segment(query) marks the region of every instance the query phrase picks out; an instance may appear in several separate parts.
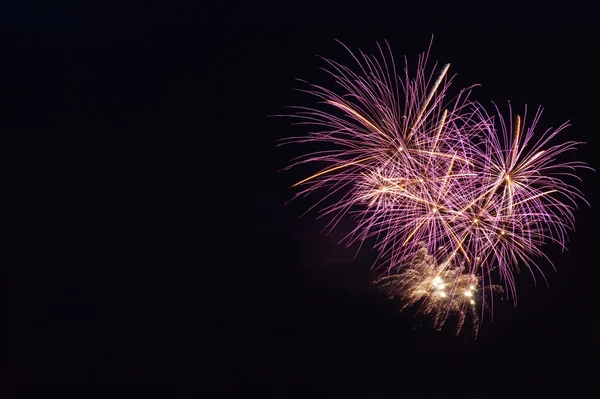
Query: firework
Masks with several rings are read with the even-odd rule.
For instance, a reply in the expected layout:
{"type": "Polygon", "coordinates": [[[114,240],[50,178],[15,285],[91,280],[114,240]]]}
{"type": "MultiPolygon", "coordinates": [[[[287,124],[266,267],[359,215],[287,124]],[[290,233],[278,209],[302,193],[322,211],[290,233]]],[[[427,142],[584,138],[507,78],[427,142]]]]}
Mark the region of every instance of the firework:
{"type": "Polygon", "coordinates": [[[555,129],[549,129],[536,137],[536,128],[542,114],[542,108],[538,108],[531,123],[527,124],[527,107],[522,117],[514,114],[509,104],[508,122],[495,106],[496,116],[491,118],[481,106],[477,107],[482,119],[491,122],[478,124],[483,128],[481,137],[471,137],[472,153],[469,158],[478,177],[471,184],[472,191],[468,202],[452,219],[458,230],[467,232],[469,236],[469,253],[485,256],[482,263],[498,268],[511,297],[516,301],[514,273],[521,264],[531,271],[536,270],[544,277],[535,262],[535,258],[544,258],[551,263],[542,250],[543,244],[554,243],[565,249],[569,231],[574,229],[573,211],[576,207],[578,200],[587,203],[578,189],[566,181],[564,177],[579,178],[573,173],[578,169],[590,167],[581,162],[557,162],[556,159],[566,152],[575,150],[579,142],[571,141],[553,144],[552,140],[567,127],[567,122],[555,129]]]}
{"type": "Polygon", "coordinates": [[[385,275],[376,280],[375,284],[391,298],[399,298],[403,301],[402,310],[417,305],[419,313],[432,316],[433,326],[440,331],[448,319],[456,318],[456,335],[458,336],[463,328],[467,319],[471,320],[472,332],[476,337],[479,330],[480,315],[484,309],[489,309],[494,297],[488,294],[498,295],[503,293],[502,287],[498,285],[492,285],[484,288],[485,283],[481,277],[468,272],[464,264],[458,265],[453,263],[437,264],[434,256],[428,253],[426,246],[422,245],[421,249],[415,254],[412,262],[400,269],[396,273],[385,275]],[[489,298],[488,302],[484,299],[487,292],[489,298]]]}
{"type": "Polygon", "coordinates": [[[430,210],[445,193],[448,181],[467,177],[463,169],[468,162],[463,155],[462,143],[456,139],[475,122],[476,111],[468,100],[470,89],[460,90],[456,97],[449,99],[447,93],[453,78],[447,76],[449,65],[427,71],[428,52],[419,57],[415,75],[412,79],[406,66],[402,79],[398,76],[390,50],[389,57],[380,46],[380,59],[360,53],[361,59],[353,55],[358,73],[334,61],[324,60],[330,66],[326,71],[334,78],[341,89],[342,95],[318,85],[309,85],[309,89],[304,91],[318,97],[323,108],[294,107],[300,124],[316,127],[308,136],[287,138],[283,143],[317,143],[331,146],[326,150],[297,158],[288,168],[307,163],[315,163],[325,165],[321,170],[295,184],[300,189],[296,196],[304,196],[323,189],[327,194],[313,206],[321,206],[321,215],[331,217],[328,227],[333,228],[344,215],[357,209],[357,227],[345,238],[348,245],[363,241],[372,236],[388,237],[380,241],[380,250],[385,253],[393,248],[392,242],[403,241],[407,249],[395,252],[391,263],[401,263],[410,260],[411,249],[417,250],[419,241],[432,242],[431,236],[439,236],[436,223],[425,223],[414,233],[411,224],[424,209],[430,210]],[[437,194],[430,191],[433,185],[438,188],[437,194]]]}
{"type": "Polygon", "coordinates": [[[373,238],[379,254],[377,265],[384,265],[385,284],[395,284],[394,295],[403,297],[409,305],[422,300],[422,311],[433,315],[437,326],[451,313],[459,315],[459,331],[464,322],[470,302],[459,296],[443,300],[422,287],[432,288],[431,278],[441,278],[455,290],[476,279],[481,289],[497,292],[497,284],[492,281],[491,271],[497,268],[501,281],[516,304],[515,275],[521,265],[532,271],[539,269],[534,259],[545,258],[542,246],[553,241],[564,248],[569,230],[573,229],[573,209],[583,195],[563,177],[577,177],[573,171],[587,166],[580,162],[559,163],[556,158],[576,148],[577,142],[551,143],[567,124],[536,136],[536,127],[541,116],[541,107],[528,125],[526,108],[522,118],[509,110],[508,122],[497,108],[491,117],[480,104],[470,100],[472,86],[458,91],[455,97],[448,97],[453,77],[448,75],[449,65],[427,69],[429,50],[419,57],[414,75],[405,67],[402,77],[398,74],[388,45],[387,52],[379,46],[379,56],[355,55],[349,51],[357,66],[354,70],[331,60],[325,60],[328,73],[334,78],[339,91],[309,84],[306,91],[321,100],[315,108],[297,107],[294,117],[302,124],[315,128],[306,136],[287,139],[283,143],[317,143],[327,149],[298,158],[289,167],[312,163],[320,165],[321,169],[295,184],[299,197],[322,191],[323,196],[314,206],[321,206],[321,215],[331,217],[328,228],[333,228],[343,216],[351,213],[357,224],[345,238],[347,245],[373,238]]]}

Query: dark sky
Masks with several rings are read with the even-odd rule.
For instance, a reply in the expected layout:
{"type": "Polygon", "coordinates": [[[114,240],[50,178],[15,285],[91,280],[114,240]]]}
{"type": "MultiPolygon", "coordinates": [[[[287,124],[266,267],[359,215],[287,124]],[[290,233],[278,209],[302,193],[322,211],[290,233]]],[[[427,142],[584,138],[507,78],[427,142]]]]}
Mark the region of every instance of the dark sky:
{"type": "Polygon", "coordinates": [[[558,272],[545,265],[550,286],[536,286],[526,272],[518,277],[520,305],[498,304],[493,322],[486,320],[476,341],[453,337],[452,330],[437,333],[410,313],[401,313],[370,286],[373,252],[336,245],[351,224],[348,220],[329,236],[321,232],[327,223],[313,213],[298,218],[313,202],[300,201],[284,206],[294,193],[287,187],[306,171],[278,172],[301,148],[276,149],[276,140],[299,132],[285,119],[268,118],[290,105],[310,105],[314,99],[294,91],[297,77],[317,82],[324,78],[316,55],[347,61],[346,55],[335,39],[370,52],[378,41],[388,40],[396,56],[417,56],[435,35],[431,58],[452,64],[457,86],[481,83],[476,97],[483,102],[544,105],[546,127],[573,122],[564,137],[589,143],[577,155],[597,169],[597,30],[592,11],[569,1],[569,9],[506,3],[501,7],[466,2],[452,8],[441,2],[377,2],[369,8],[356,4],[239,7],[228,3],[217,9],[152,2],[123,6],[51,6],[46,2],[19,3],[1,14],[0,142],[3,186],[0,220],[2,265],[6,271],[8,299],[8,367],[2,397],[24,398],[73,392],[88,399],[118,392],[136,398],[149,393],[164,397],[360,398],[401,398],[580,397],[599,388],[596,375],[600,333],[597,254],[597,174],[584,171],[582,187],[593,207],[576,211],[577,227],[566,254],[549,247],[558,272]]]}

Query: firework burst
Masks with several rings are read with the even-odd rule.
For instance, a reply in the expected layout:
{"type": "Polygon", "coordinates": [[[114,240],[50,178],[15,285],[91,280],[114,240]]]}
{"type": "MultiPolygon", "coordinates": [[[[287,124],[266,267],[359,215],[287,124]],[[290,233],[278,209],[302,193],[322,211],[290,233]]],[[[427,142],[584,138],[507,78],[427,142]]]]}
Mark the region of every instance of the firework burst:
{"type": "Polygon", "coordinates": [[[413,76],[405,66],[402,76],[398,74],[390,49],[379,46],[379,56],[350,53],[356,65],[355,70],[325,58],[326,71],[337,83],[336,91],[310,83],[305,91],[321,100],[315,108],[295,107],[297,123],[313,128],[307,136],[287,138],[283,143],[317,143],[326,149],[297,158],[288,168],[311,163],[320,165],[321,169],[293,185],[300,189],[295,196],[305,196],[317,192],[325,193],[313,207],[320,206],[321,215],[330,217],[329,228],[333,228],[348,213],[357,221],[355,227],[344,239],[349,246],[373,238],[380,257],[375,265],[384,266],[385,285],[395,284],[394,295],[403,297],[409,305],[422,300],[421,311],[434,315],[437,327],[452,313],[459,315],[459,331],[464,322],[467,308],[471,314],[474,306],[464,298],[452,296],[446,301],[424,289],[423,284],[431,289],[431,278],[439,278],[460,291],[464,282],[476,279],[481,290],[498,291],[490,272],[496,268],[508,295],[517,303],[514,276],[521,264],[532,271],[539,270],[534,259],[544,258],[543,245],[552,241],[564,248],[568,231],[573,228],[573,210],[582,194],[563,178],[576,176],[573,171],[587,166],[580,162],[559,163],[556,158],[577,147],[577,142],[551,143],[567,124],[537,136],[535,130],[541,116],[540,108],[527,126],[527,108],[522,117],[510,111],[507,121],[496,107],[492,117],[480,104],[470,100],[471,87],[459,91],[451,98],[449,92],[453,77],[448,75],[449,64],[427,68],[429,51],[420,55],[413,76]]]}
{"type": "Polygon", "coordinates": [[[498,285],[491,285],[483,289],[485,283],[480,276],[468,272],[464,264],[457,264],[450,262],[443,264],[437,264],[434,256],[429,253],[425,245],[415,254],[412,262],[399,269],[393,274],[387,274],[377,279],[374,283],[391,298],[400,298],[403,302],[401,310],[416,306],[419,313],[432,316],[433,326],[440,331],[448,319],[456,318],[456,335],[459,336],[468,318],[471,322],[473,336],[477,336],[480,323],[480,309],[489,309],[494,297],[503,293],[502,287],[498,285]],[[489,297],[486,303],[485,294],[489,297]]]}
{"type": "MultiPolygon", "coordinates": [[[[427,71],[428,51],[419,57],[415,76],[411,77],[406,66],[403,78],[399,77],[388,46],[389,55],[379,46],[380,58],[360,53],[360,58],[351,53],[357,64],[358,73],[332,60],[325,60],[329,67],[326,71],[334,78],[341,89],[341,94],[317,85],[310,85],[306,92],[320,98],[319,108],[294,107],[299,124],[317,127],[308,136],[285,139],[282,143],[317,143],[331,146],[326,150],[297,158],[288,168],[307,163],[319,163],[326,167],[293,185],[301,188],[295,196],[304,196],[324,188],[328,193],[313,206],[321,206],[321,215],[331,217],[330,228],[334,227],[346,213],[367,206],[367,211],[356,214],[358,222],[356,229],[346,237],[348,243],[361,242],[371,236],[385,237],[389,231],[405,233],[406,245],[417,245],[429,225],[413,234],[406,222],[415,221],[413,214],[421,212],[423,208],[432,209],[445,191],[448,181],[467,176],[461,170],[468,161],[461,155],[464,151],[460,140],[454,140],[473,123],[476,113],[468,99],[471,88],[460,91],[456,97],[448,99],[448,90],[453,78],[447,76],[449,65],[427,71]],[[343,193],[343,198],[326,205],[326,201],[338,193],[343,193]],[[408,211],[400,221],[398,209],[408,211]],[[437,193],[430,192],[433,185],[439,189],[437,193]]],[[[399,255],[412,252],[408,250],[395,253],[394,263],[410,260],[399,255]]],[[[386,251],[391,240],[381,240],[381,250],[386,251]]],[[[430,229],[430,234],[439,235],[430,229]]]]}

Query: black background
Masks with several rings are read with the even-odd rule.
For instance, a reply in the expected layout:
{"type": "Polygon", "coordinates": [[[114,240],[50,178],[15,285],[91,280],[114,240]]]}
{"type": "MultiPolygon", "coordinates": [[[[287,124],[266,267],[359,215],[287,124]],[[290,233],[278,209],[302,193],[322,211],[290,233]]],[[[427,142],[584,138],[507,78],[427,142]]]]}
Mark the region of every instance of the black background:
{"type": "Polygon", "coordinates": [[[366,52],[376,52],[376,42],[388,40],[398,61],[405,54],[413,61],[435,35],[431,58],[452,64],[457,87],[481,83],[475,94],[480,101],[546,107],[542,128],[573,122],[562,138],[588,142],[576,156],[595,167],[598,147],[597,76],[597,29],[592,10],[570,1],[567,8],[518,3],[445,5],[441,2],[381,2],[279,5],[182,5],[154,3],[72,6],[30,2],[16,4],[2,12],[0,103],[2,182],[0,224],[0,263],[6,271],[8,300],[8,367],[4,385],[5,397],[30,397],[75,391],[79,396],[240,397],[286,398],[577,397],[597,390],[596,372],[600,334],[597,253],[597,174],[583,171],[581,187],[593,207],[576,211],[577,225],[566,253],[547,249],[559,272],[542,263],[551,287],[534,283],[529,273],[519,275],[519,306],[498,304],[493,322],[485,320],[479,339],[454,338],[452,329],[438,333],[377,293],[370,284],[373,252],[337,245],[350,223],[327,235],[321,232],[327,223],[313,214],[298,218],[313,202],[299,201],[284,205],[294,193],[287,187],[308,171],[278,172],[302,147],[276,148],[276,140],[303,131],[291,128],[289,119],[269,118],[289,105],[311,105],[314,99],[295,91],[297,78],[326,83],[317,54],[346,63],[352,61],[335,39],[366,52]]]}

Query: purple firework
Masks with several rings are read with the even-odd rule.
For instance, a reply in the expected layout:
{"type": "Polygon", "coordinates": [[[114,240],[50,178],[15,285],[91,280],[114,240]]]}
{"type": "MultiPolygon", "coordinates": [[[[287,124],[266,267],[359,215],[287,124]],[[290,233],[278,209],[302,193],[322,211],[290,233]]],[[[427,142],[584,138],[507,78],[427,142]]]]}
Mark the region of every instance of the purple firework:
{"type": "Polygon", "coordinates": [[[542,245],[553,241],[564,248],[568,230],[573,228],[573,209],[582,194],[562,178],[575,177],[574,170],[587,166],[580,162],[559,163],[555,160],[563,153],[575,149],[577,142],[550,143],[567,125],[536,135],[535,129],[541,115],[541,108],[527,126],[527,109],[522,118],[511,111],[507,122],[496,107],[494,116],[490,116],[480,104],[470,100],[471,87],[460,90],[455,97],[448,97],[453,77],[448,76],[449,65],[427,69],[429,51],[420,55],[415,74],[411,76],[406,66],[402,76],[398,75],[389,47],[385,50],[379,46],[379,56],[350,53],[357,65],[354,70],[326,58],[327,72],[335,79],[338,90],[332,90],[312,84],[304,91],[322,100],[314,108],[295,107],[298,123],[315,128],[306,136],[287,139],[283,143],[319,143],[324,149],[298,158],[289,167],[310,163],[322,165],[320,170],[295,184],[300,189],[296,196],[304,196],[318,191],[326,194],[313,206],[321,206],[320,213],[332,217],[328,227],[333,228],[345,214],[353,214],[357,225],[346,238],[348,245],[374,237],[380,265],[385,265],[385,274],[391,275],[413,264],[416,254],[425,250],[434,258],[433,267],[439,271],[460,267],[470,276],[479,276],[482,286],[495,287],[490,271],[496,268],[508,293],[516,301],[514,274],[520,264],[532,270],[538,269],[534,259],[544,256],[542,245]]]}

